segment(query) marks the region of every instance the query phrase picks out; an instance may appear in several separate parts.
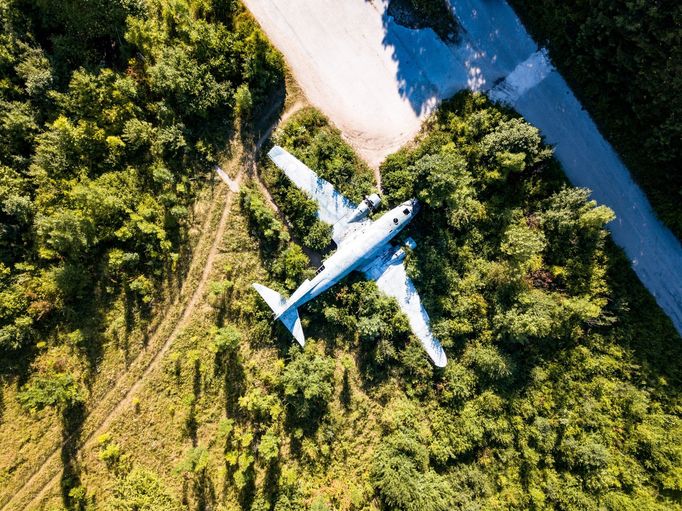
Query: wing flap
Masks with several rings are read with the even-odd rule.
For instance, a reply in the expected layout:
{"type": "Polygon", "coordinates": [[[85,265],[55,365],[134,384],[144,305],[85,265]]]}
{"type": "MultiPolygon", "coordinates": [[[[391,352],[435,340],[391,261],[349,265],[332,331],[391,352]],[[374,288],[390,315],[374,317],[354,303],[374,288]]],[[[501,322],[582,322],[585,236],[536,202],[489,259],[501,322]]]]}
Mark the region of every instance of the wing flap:
{"type": "Polygon", "coordinates": [[[389,254],[385,253],[361,270],[368,279],[376,281],[378,287],[386,294],[396,299],[400,308],[407,316],[411,329],[437,367],[444,367],[447,363],[447,357],[440,343],[431,333],[429,316],[422,304],[414,284],[408,276],[403,261],[404,255],[400,255],[400,250],[396,251],[391,247],[389,254]]]}

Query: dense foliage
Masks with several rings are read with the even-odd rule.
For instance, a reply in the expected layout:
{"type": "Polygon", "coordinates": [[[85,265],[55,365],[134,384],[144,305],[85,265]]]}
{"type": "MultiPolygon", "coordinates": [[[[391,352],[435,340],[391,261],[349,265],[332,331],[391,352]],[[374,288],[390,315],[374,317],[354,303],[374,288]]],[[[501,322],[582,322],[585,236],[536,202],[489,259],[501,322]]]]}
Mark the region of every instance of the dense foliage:
{"type": "MultiPolygon", "coordinates": [[[[623,260],[606,241],[604,225],[614,217],[609,210],[590,201],[588,191],[563,186],[548,150],[543,146],[537,129],[487,104],[482,97],[464,94],[443,106],[418,146],[390,156],[382,167],[384,191],[393,203],[415,195],[426,205],[412,230],[418,245],[408,266],[433,318],[433,326],[452,360],[442,374],[433,374],[434,380],[409,378],[408,394],[421,401],[422,407],[397,403],[390,413],[406,416],[385,421],[386,438],[377,452],[373,479],[383,501],[391,507],[411,510],[413,500],[400,498],[415,493],[432,496],[424,509],[448,509],[484,501],[484,508],[617,509],[669,509],[680,488],[682,422],[678,419],[680,373],[674,362],[659,358],[655,349],[633,360],[643,341],[666,332],[657,342],[679,339],[666,321],[647,333],[642,324],[652,321],[632,316],[628,303],[630,291],[614,273],[622,271],[623,260]],[[409,478],[419,488],[409,488],[402,472],[420,475],[409,478]]],[[[429,367],[414,367],[412,373],[431,374],[429,367]]]]}
{"type": "Polygon", "coordinates": [[[106,304],[123,293],[130,309],[144,308],[158,296],[163,277],[175,269],[185,242],[190,208],[202,180],[231,136],[236,99],[247,93],[252,104],[261,105],[275,85],[282,80],[282,62],[241,6],[231,0],[166,2],[155,0],[39,2],[3,0],[0,4],[0,72],[0,351],[2,357],[35,347],[39,340],[49,345],[67,343],[89,351],[99,343],[99,320],[106,311],[106,304]]]}
{"type": "MultiPolygon", "coordinates": [[[[259,170],[282,214],[278,215],[255,181],[243,185],[210,274],[203,306],[195,308],[153,371],[98,439],[99,449],[79,449],[83,409],[92,403],[82,382],[97,378],[84,362],[105,328],[129,328],[130,315],[156,301],[169,270],[182,264],[191,205],[202,178],[231,134],[234,118],[263,103],[271,86],[281,77],[281,61],[239,6],[228,0],[66,1],[0,0],[0,68],[0,141],[0,349],[4,364],[32,361],[32,370],[1,388],[0,425],[10,447],[0,470],[0,482],[14,488],[42,458],[61,438],[61,503],[68,509],[240,509],[256,511],[515,509],[662,510],[682,508],[682,424],[680,420],[680,339],[609,240],[604,227],[614,216],[582,190],[568,187],[536,128],[478,95],[464,93],[443,105],[414,144],[389,157],[382,167],[385,208],[414,195],[424,207],[406,233],[418,241],[406,263],[450,359],[446,369],[434,369],[395,302],[359,276],[352,276],[300,310],[307,341],[301,350],[250,286],[255,280],[287,293],[312,272],[304,249],[328,249],[329,228],[315,219],[315,207],[267,162],[259,170]],[[44,408],[55,408],[63,422],[55,428],[30,418],[45,415],[44,408]],[[122,300],[129,310],[107,308],[122,300]]],[[[356,202],[373,189],[372,174],[322,115],[308,108],[286,122],[274,138],[356,202]]]]}
{"type": "MultiPolygon", "coordinates": [[[[433,328],[449,353],[448,367],[436,371],[410,335],[403,315],[369,282],[351,278],[305,307],[301,316],[310,318],[307,336],[323,338],[334,347],[355,349],[365,389],[385,404],[380,424],[381,438],[372,456],[369,477],[385,509],[414,510],[479,509],[669,509],[675,507],[680,489],[682,424],[679,418],[679,337],[625,267],[627,263],[609,241],[604,225],[613,219],[613,212],[589,199],[589,191],[568,187],[537,129],[511,114],[489,104],[483,96],[462,94],[443,105],[416,144],[389,157],[381,167],[384,196],[389,205],[416,196],[424,207],[407,232],[417,240],[417,248],[408,258],[408,268],[432,317],[433,328]]],[[[319,431],[335,427],[340,417],[327,412],[319,431]]],[[[285,195],[279,203],[286,212],[297,200],[285,195]]],[[[358,405],[341,390],[339,399],[351,409],[358,405]]],[[[317,454],[316,460],[329,459],[344,446],[330,446],[332,455],[317,454]]],[[[327,178],[340,187],[345,181],[333,175],[327,178]]],[[[292,142],[282,140],[284,146],[294,151],[292,142]]],[[[315,442],[325,442],[321,432],[315,442]]]]}
{"type": "Polygon", "coordinates": [[[512,3],[538,41],[549,46],[551,57],[609,139],[623,156],[626,163],[649,196],[655,209],[678,237],[682,238],[682,210],[679,205],[682,192],[682,175],[680,171],[682,128],[682,99],[679,94],[682,84],[682,4],[671,0],[657,2],[620,0],[599,0],[568,3],[554,0],[533,1],[513,0],[512,3]]]}

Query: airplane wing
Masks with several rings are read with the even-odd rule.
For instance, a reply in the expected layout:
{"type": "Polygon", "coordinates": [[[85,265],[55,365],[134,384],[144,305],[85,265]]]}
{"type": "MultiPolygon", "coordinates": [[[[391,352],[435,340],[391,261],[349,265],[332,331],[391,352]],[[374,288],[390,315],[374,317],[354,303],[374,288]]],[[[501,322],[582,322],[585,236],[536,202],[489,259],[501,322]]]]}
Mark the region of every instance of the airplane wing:
{"type": "MultiPolygon", "coordinates": [[[[447,357],[439,341],[431,333],[429,317],[421,302],[413,283],[407,275],[403,261],[406,254],[402,248],[397,249],[389,245],[386,250],[379,256],[360,270],[368,279],[376,281],[378,287],[386,294],[396,299],[401,309],[407,316],[411,329],[437,367],[444,367],[447,363],[447,357]]],[[[417,245],[413,240],[408,239],[407,243],[412,249],[417,245]]]]}
{"type": "Polygon", "coordinates": [[[306,165],[282,148],[276,145],[267,153],[270,158],[287,176],[293,183],[317,203],[319,219],[333,226],[332,238],[338,245],[349,232],[351,223],[356,227],[372,221],[365,217],[355,221],[353,217],[357,209],[356,205],[334,189],[333,185],[321,178],[306,165]]]}

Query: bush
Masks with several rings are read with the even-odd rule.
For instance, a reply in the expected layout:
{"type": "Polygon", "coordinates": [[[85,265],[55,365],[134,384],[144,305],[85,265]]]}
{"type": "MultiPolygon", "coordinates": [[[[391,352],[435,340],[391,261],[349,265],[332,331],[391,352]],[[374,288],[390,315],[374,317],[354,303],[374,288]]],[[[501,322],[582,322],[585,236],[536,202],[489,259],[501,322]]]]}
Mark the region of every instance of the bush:
{"type": "Polygon", "coordinates": [[[275,215],[265,202],[262,196],[255,190],[243,186],[240,193],[240,205],[247,218],[251,234],[259,240],[262,253],[268,259],[272,259],[281,250],[283,246],[290,239],[281,222],[276,219],[275,215]]]}
{"type": "Polygon", "coordinates": [[[334,360],[319,353],[314,342],[309,341],[303,351],[295,347],[291,351],[291,359],[284,369],[281,382],[285,400],[292,410],[295,417],[302,422],[311,425],[323,415],[327,408],[327,404],[333,393],[334,360]]]}
{"type": "Polygon", "coordinates": [[[22,406],[32,412],[40,411],[46,407],[53,407],[61,411],[64,411],[76,405],[84,402],[84,397],[79,384],[70,374],[55,372],[55,373],[44,375],[37,375],[27,384],[23,387],[18,395],[18,399],[22,406]]]}
{"type": "Polygon", "coordinates": [[[113,511],[180,511],[184,508],[175,496],[170,493],[155,473],[140,467],[135,467],[125,477],[119,478],[114,486],[111,499],[107,503],[107,508],[113,511]]]}

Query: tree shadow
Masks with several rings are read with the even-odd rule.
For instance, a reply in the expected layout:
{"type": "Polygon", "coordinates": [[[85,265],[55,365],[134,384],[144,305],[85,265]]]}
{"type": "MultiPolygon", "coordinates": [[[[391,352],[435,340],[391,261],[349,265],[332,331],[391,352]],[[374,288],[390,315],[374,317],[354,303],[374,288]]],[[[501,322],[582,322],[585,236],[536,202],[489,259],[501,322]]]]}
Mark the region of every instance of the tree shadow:
{"type": "Polygon", "coordinates": [[[284,111],[286,96],[286,84],[284,76],[280,76],[275,82],[272,87],[269,94],[254,104],[251,112],[247,112],[238,119],[238,128],[240,138],[246,154],[252,163],[257,159],[258,145],[264,139],[270,136],[272,127],[281,116],[284,111]]]}
{"type": "Polygon", "coordinates": [[[93,274],[93,268],[87,268],[78,263],[66,262],[55,278],[56,285],[71,299],[66,299],[61,317],[64,332],[66,332],[66,342],[70,344],[84,356],[87,363],[87,384],[90,385],[97,374],[104,355],[105,332],[107,323],[105,312],[110,309],[115,298],[111,293],[107,293],[103,281],[104,277],[96,279],[93,274]]]}
{"type": "Polygon", "coordinates": [[[229,349],[224,352],[216,354],[214,362],[214,374],[218,376],[222,375],[223,379],[224,396],[224,406],[227,417],[238,417],[239,413],[239,398],[243,396],[246,390],[246,372],[238,348],[234,349],[229,349]]]}
{"type": "Polygon", "coordinates": [[[199,359],[194,361],[192,391],[192,398],[189,404],[189,408],[187,417],[185,421],[185,431],[188,437],[191,439],[193,447],[197,447],[198,441],[197,435],[198,429],[198,422],[196,413],[197,403],[200,396],[202,379],[201,370],[201,364],[199,359]]]}
{"type": "Polygon", "coordinates": [[[0,426],[4,421],[5,404],[4,397],[4,387],[5,383],[4,379],[0,378],[0,426]]]}
{"type": "Polygon", "coordinates": [[[256,495],[256,473],[253,464],[246,470],[245,477],[245,483],[239,493],[239,502],[243,510],[244,509],[250,509],[256,495]]]}
{"type": "Polygon", "coordinates": [[[216,494],[214,485],[205,468],[194,478],[193,485],[193,491],[197,504],[197,509],[201,511],[210,510],[215,508],[216,500],[216,494]]]}
{"type": "Polygon", "coordinates": [[[266,469],[262,484],[264,497],[270,505],[270,509],[274,509],[279,495],[279,481],[281,473],[281,468],[278,457],[269,463],[266,469]]]}
{"type": "Polygon", "coordinates": [[[80,468],[77,459],[78,448],[81,440],[81,431],[85,416],[85,405],[81,402],[77,402],[66,406],[62,413],[62,445],[60,454],[63,470],[61,477],[60,484],[62,500],[67,509],[79,509],[83,502],[75,497],[71,491],[81,486],[80,473],[80,468]]]}
{"type": "Polygon", "coordinates": [[[452,95],[456,91],[469,85],[469,72],[461,57],[457,54],[460,28],[454,16],[445,8],[442,14],[428,18],[414,12],[408,0],[392,0],[382,14],[382,22],[384,31],[383,46],[391,51],[393,61],[397,64],[396,79],[400,95],[408,101],[415,114],[422,115],[432,110],[440,100],[452,95]]]}
{"type": "Polygon", "coordinates": [[[682,367],[679,362],[682,358],[682,339],[669,318],[659,307],[653,297],[644,287],[630,266],[626,255],[609,239],[606,245],[607,261],[607,277],[610,285],[614,290],[612,299],[605,309],[618,318],[616,323],[610,328],[621,329],[629,335],[618,335],[619,341],[630,349],[638,361],[642,375],[646,378],[648,387],[654,391],[659,399],[670,404],[676,403],[682,395],[682,367]]]}
{"type": "Polygon", "coordinates": [[[342,386],[340,394],[340,401],[345,411],[349,411],[351,406],[352,396],[352,392],[350,383],[349,372],[348,368],[344,368],[344,371],[342,381],[342,386]]]}

